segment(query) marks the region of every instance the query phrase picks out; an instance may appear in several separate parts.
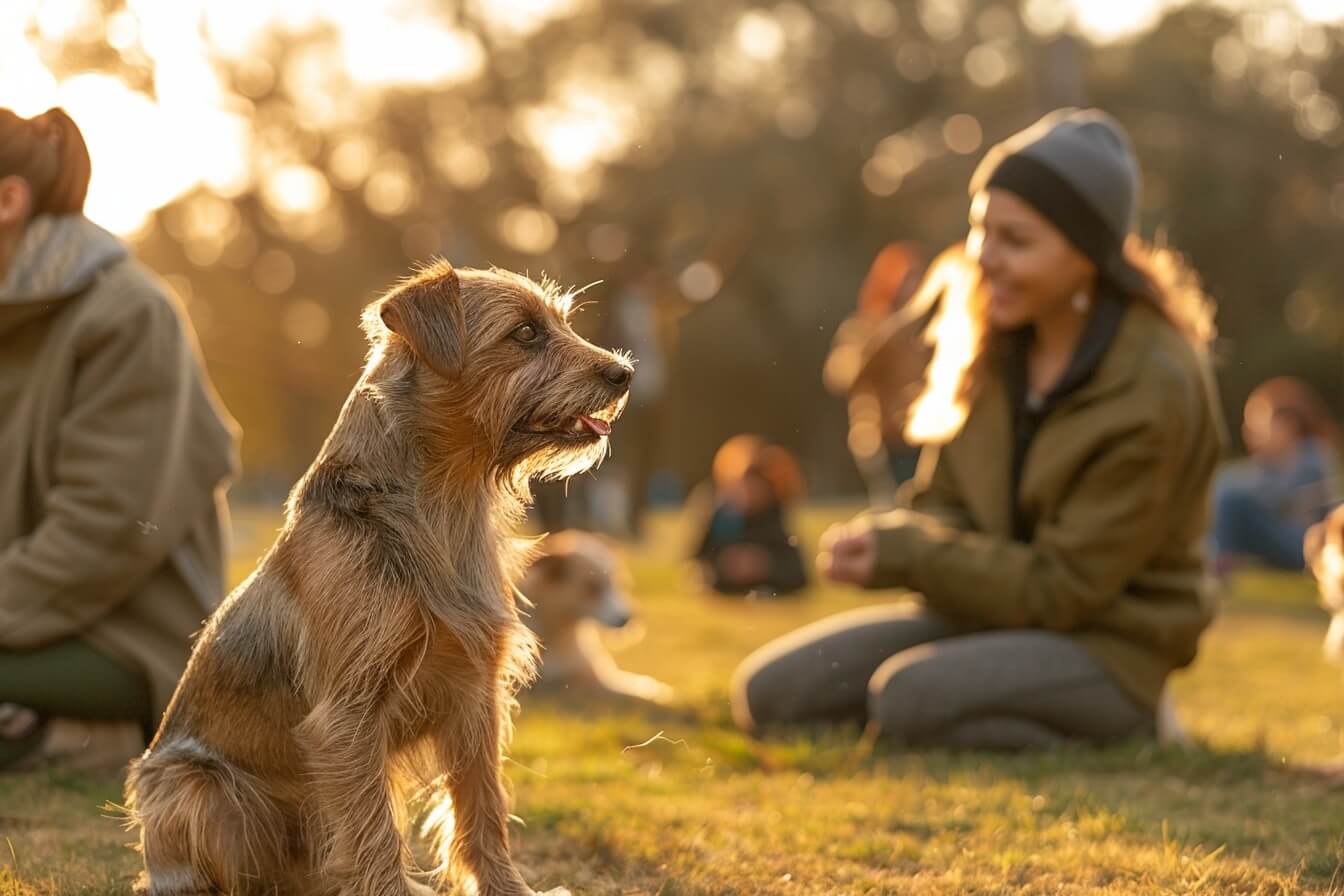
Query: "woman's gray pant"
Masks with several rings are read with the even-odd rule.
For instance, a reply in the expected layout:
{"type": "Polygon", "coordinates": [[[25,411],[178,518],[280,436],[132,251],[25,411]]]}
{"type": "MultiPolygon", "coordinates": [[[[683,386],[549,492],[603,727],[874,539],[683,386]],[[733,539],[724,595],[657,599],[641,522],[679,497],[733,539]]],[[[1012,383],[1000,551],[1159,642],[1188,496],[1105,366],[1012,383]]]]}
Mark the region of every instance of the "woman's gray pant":
{"type": "Polygon", "coordinates": [[[1035,628],[968,632],[925,609],[914,605],[883,605],[842,613],[801,628],[758,649],[739,666],[732,685],[733,715],[742,728],[756,730],[781,724],[849,720],[876,723],[883,735],[906,745],[1005,750],[1041,749],[1073,741],[1105,743],[1154,734],[1154,713],[1134,700],[1113,681],[1106,669],[1081,646],[1063,635],[1035,628]]]}

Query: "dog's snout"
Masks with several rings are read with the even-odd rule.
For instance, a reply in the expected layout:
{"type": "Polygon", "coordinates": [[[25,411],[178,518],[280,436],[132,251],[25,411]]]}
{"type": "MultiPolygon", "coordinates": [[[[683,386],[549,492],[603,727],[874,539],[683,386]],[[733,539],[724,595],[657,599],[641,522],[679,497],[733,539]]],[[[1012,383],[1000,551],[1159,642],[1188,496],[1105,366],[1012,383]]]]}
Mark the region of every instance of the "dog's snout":
{"type": "Polygon", "coordinates": [[[620,362],[614,362],[603,369],[602,374],[604,380],[609,384],[615,387],[625,387],[629,385],[633,375],[633,369],[627,364],[620,362]]]}

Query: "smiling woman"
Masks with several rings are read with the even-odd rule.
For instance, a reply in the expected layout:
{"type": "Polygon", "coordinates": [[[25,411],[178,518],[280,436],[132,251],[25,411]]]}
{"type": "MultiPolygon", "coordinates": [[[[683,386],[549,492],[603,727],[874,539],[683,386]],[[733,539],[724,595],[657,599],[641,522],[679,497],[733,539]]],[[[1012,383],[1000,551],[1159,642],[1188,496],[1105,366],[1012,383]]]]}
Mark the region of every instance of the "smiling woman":
{"type": "Polygon", "coordinates": [[[968,239],[936,262],[912,314],[940,301],[928,385],[911,425],[926,442],[907,507],[834,527],[823,537],[819,567],[834,581],[871,588],[903,588],[920,594],[920,604],[872,607],[816,623],[762,648],[742,663],[734,688],[734,716],[746,727],[815,720],[866,719],[889,737],[908,744],[990,749],[1044,748],[1071,741],[1106,743],[1156,734],[1167,675],[1193,661],[1198,638],[1213,616],[1203,588],[1201,545],[1208,493],[1222,435],[1205,346],[1211,333],[1209,302],[1172,255],[1155,252],[1133,236],[1139,175],[1128,137],[1116,121],[1100,111],[1060,110],[990,150],[971,181],[972,209],[968,239]]]}

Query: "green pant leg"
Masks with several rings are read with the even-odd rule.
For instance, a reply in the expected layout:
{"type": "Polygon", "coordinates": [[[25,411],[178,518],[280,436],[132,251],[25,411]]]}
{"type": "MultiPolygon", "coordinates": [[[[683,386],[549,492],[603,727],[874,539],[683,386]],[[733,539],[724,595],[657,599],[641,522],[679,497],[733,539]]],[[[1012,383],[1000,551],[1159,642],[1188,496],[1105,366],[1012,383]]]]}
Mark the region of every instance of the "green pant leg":
{"type": "Polygon", "coordinates": [[[13,740],[0,739],[0,771],[18,761],[37,749],[42,744],[43,730],[40,725],[29,734],[21,738],[13,740]]]}
{"type": "Polygon", "coordinates": [[[151,722],[151,700],[148,682],[143,675],[107,657],[79,638],[73,638],[28,651],[0,651],[0,703],[9,702],[28,707],[45,716],[61,716],[95,720],[128,720],[147,725],[151,722]]]}

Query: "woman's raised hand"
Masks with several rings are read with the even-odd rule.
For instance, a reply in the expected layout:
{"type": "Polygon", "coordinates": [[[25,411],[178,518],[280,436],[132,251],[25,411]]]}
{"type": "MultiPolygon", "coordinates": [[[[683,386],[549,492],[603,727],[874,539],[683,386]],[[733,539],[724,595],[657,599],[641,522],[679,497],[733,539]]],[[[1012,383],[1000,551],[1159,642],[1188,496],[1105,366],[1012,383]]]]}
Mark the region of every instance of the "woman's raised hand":
{"type": "Polygon", "coordinates": [[[875,571],[877,556],[877,539],[872,527],[871,518],[860,516],[846,523],[833,525],[822,535],[817,562],[818,569],[828,580],[862,587],[869,584],[875,571]]]}

